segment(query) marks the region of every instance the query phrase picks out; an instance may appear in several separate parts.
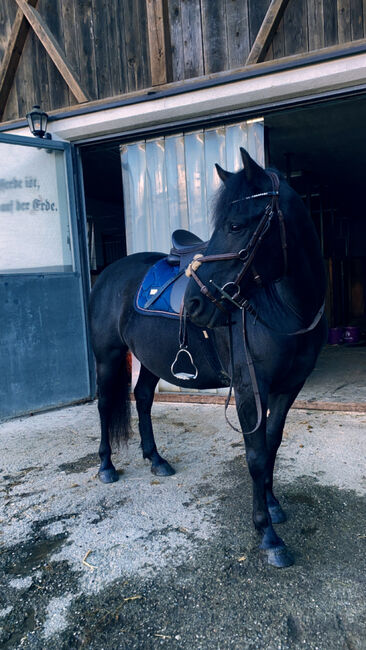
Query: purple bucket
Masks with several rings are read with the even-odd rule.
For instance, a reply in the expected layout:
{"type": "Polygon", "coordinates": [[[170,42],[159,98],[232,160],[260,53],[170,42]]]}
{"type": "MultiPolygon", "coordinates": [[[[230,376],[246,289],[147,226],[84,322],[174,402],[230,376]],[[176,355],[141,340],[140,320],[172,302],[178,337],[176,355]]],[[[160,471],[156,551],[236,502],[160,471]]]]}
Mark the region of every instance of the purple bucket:
{"type": "Polygon", "coordinates": [[[349,326],[345,328],[344,327],[343,338],[344,343],[355,343],[359,342],[360,338],[360,328],[356,326],[349,326]]]}
{"type": "Polygon", "coordinates": [[[330,345],[341,344],[343,341],[343,328],[339,327],[335,327],[333,328],[329,328],[328,337],[328,342],[330,345]]]}

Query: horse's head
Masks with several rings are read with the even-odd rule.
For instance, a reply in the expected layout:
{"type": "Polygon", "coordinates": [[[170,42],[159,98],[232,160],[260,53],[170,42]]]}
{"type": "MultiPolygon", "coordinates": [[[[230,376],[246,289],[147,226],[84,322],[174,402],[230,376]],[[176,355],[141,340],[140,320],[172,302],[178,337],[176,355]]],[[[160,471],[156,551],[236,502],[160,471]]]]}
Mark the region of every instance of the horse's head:
{"type": "Polygon", "coordinates": [[[188,271],[192,276],[186,290],[184,303],[188,314],[194,323],[202,327],[214,327],[227,322],[228,313],[239,307],[259,285],[267,285],[283,275],[286,257],[285,231],[281,212],[278,208],[279,200],[279,183],[277,175],[266,171],[255,162],[244,149],[240,149],[245,169],[235,173],[226,172],[217,164],[216,169],[223,183],[218,195],[214,215],[214,230],[201,264],[197,259],[188,271]]]}

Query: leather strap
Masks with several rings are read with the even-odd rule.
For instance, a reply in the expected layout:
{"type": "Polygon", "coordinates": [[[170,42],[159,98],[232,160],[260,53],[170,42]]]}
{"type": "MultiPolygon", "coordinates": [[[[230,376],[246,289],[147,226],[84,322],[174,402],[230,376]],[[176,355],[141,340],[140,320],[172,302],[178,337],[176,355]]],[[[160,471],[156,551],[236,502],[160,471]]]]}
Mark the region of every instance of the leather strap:
{"type": "Polygon", "coordinates": [[[268,329],[275,333],[279,335],[286,336],[295,336],[307,333],[313,330],[319,323],[324,313],[325,307],[325,300],[322,304],[309,326],[305,328],[302,328],[293,332],[283,332],[272,327],[265,321],[263,320],[255,309],[249,302],[250,301],[246,300],[242,304],[242,309],[247,311],[259,322],[268,329]]]}
{"type": "Polygon", "coordinates": [[[222,305],[209,291],[207,287],[200,279],[194,270],[191,267],[190,274],[194,279],[200,288],[202,294],[207,297],[210,301],[214,303],[217,308],[224,313],[227,311],[222,305]]]}
{"type": "Polygon", "coordinates": [[[230,318],[229,328],[231,379],[229,392],[225,402],[225,417],[226,421],[233,430],[244,435],[250,435],[256,432],[259,428],[261,424],[263,413],[259,390],[254,366],[251,354],[247,343],[245,310],[242,310],[242,318],[243,340],[244,349],[249,373],[256,408],[257,416],[256,424],[254,428],[248,432],[244,432],[233,425],[228,418],[227,411],[231,399],[234,379],[234,357],[233,350],[232,327],[231,319],[230,318]]]}
{"type": "Polygon", "coordinates": [[[172,284],[180,277],[184,274],[184,268],[182,271],[168,279],[159,289],[156,294],[150,297],[144,306],[145,309],[147,309],[158,300],[158,299],[167,288],[172,284]]]}

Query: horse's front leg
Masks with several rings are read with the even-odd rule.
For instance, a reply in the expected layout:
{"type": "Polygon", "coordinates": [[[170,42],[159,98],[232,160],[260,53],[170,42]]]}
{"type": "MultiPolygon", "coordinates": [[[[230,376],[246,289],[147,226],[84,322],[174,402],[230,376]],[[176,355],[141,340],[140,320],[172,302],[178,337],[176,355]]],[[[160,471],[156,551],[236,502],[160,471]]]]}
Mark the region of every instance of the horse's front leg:
{"type": "Polygon", "coordinates": [[[273,474],[276,457],[277,452],[282,440],[283,431],[287,415],[290,408],[297,396],[303,385],[303,383],[291,392],[285,394],[274,393],[269,395],[268,402],[268,413],[266,429],[266,443],[269,456],[270,468],[266,485],[266,496],[267,504],[272,521],[274,524],[286,521],[286,515],[273,492],[273,474]]]}
{"type": "Polygon", "coordinates": [[[293,564],[293,557],[286,547],[283,541],[274,530],[267,502],[267,487],[271,480],[273,466],[266,442],[266,410],[267,404],[262,402],[262,418],[258,429],[250,435],[244,432],[252,430],[256,419],[256,414],[252,398],[249,394],[250,390],[242,392],[236,388],[236,396],[238,415],[244,435],[247,462],[253,485],[253,522],[257,531],[261,536],[260,548],[266,555],[269,564],[278,567],[287,567],[293,564]]]}

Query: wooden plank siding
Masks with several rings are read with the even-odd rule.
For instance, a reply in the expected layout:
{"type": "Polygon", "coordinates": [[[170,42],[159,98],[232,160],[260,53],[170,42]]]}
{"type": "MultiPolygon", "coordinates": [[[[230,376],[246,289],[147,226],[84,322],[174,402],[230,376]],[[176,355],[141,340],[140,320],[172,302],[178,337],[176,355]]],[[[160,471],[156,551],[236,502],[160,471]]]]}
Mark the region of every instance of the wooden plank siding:
{"type": "Polygon", "coordinates": [[[351,39],[351,0],[337,0],[338,22],[338,30],[339,42],[342,43],[349,42],[351,39]]]}
{"type": "Polygon", "coordinates": [[[1,2],[0,5],[0,60],[2,60],[10,38],[12,29],[18,9],[16,3],[1,2]]]}
{"type": "Polygon", "coordinates": [[[320,49],[324,47],[325,43],[325,38],[323,26],[324,24],[324,8],[322,0],[312,0],[312,2],[308,2],[307,9],[308,44],[309,48],[309,51],[320,49]],[[319,24],[321,27],[319,30],[319,24]]]}
{"type": "Polygon", "coordinates": [[[250,43],[248,36],[249,32],[249,4],[248,0],[226,0],[226,29],[228,50],[227,55],[228,69],[235,69],[243,66],[249,53],[250,43]]]}
{"type": "Polygon", "coordinates": [[[330,46],[338,44],[338,19],[337,4],[336,0],[323,0],[323,7],[324,23],[322,27],[324,32],[324,46],[330,46]]]}
{"type": "MultiPolygon", "coordinates": [[[[50,57],[46,55],[46,61],[49,83],[50,105],[54,105],[61,102],[65,105],[69,100],[69,90],[67,84],[63,78],[50,57]]],[[[50,31],[59,43],[63,43],[63,37],[62,14],[60,5],[52,0],[44,0],[43,5],[39,3],[38,8],[43,11],[39,12],[44,16],[50,31]]],[[[34,33],[32,30],[32,40],[34,43],[34,33]]],[[[32,62],[32,58],[30,55],[30,65],[32,62]]]]}
{"type": "MultiPolygon", "coordinates": [[[[65,58],[91,101],[114,97],[171,81],[181,81],[218,72],[243,68],[272,0],[133,0],[38,0],[37,7],[39,14],[65,54],[65,58]],[[156,41],[164,35],[165,55],[157,61],[160,45],[156,41]],[[149,32],[149,24],[153,25],[156,17],[159,21],[154,28],[156,34],[149,32]],[[163,15],[164,31],[159,17],[163,15]]],[[[329,46],[340,45],[366,38],[366,0],[290,0],[270,42],[265,61],[296,54],[300,55],[329,46]]],[[[30,27],[21,55],[11,90],[7,89],[3,109],[3,121],[24,117],[34,103],[40,103],[47,112],[78,104],[76,99],[32,29],[30,27]]],[[[17,9],[16,0],[0,0],[0,61],[8,47],[17,9]]]]}
{"type": "Polygon", "coordinates": [[[93,0],[81,0],[73,3],[74,7],[76,34],[75,47],[79,61],[79,69],[80,79],[87,89],[90,97],[95,99],[98,97],[97,74],[95,46],[94,21],[93,12],[93,0]]]}
{"type": "Polygon", "coordinates": [[[200,2],[193,0],[180,0],[181,12],[181,26],[183,34],[183,50],[184,72],[184,78],[190,78],[200,76],[204,74],[204,69],[203,45],[202,36],[202,19],[200,2]]]}
{"type": "Polygon", "coordinates": [[[170,77],[168,70],[170,59],[170,51],[168,53],[167,48],[170,50],[170,41],[168,46],[167,37],[168,37],[166,13],[166,6],[164,0],[147,0],[147,16],[150,60],[151,82],[152,86],[166,84],[170,77]]]}
{"type": "Polygon", "coordinates": [[[184,49],[183,40],[182,19],[181,4],[180,0],[170,0],[168,3],[168,15],[171,46],[171,69],[172,79],[179,81],[185,79],[184,64],[184,49]]]}
{"type": "Polygon", "coordinates": [[[284,17],[285,54],[288,55],[298,54],[302,52],[308,51],[308,37],[307,14],[307,0],[297,0],[296,3],[290,2],[285,12],[284,17]]]}
{"type": "Polygon", "coordinates": [[[226,19],[226,4],[221,0],[201,0],[202,24],[202,42],[205,43],[204,54],[204,72],[208,74],[221,71],[223,69],[228,69],[228,45],[226,19]],[[216,28],[220,24],[220,29],[216,28]]]}
{"type": "Polygon", "coordinates": [[[351,7],[351,40],[357,40],[363,38],[363,0],[353,0],[351,7]]]}

